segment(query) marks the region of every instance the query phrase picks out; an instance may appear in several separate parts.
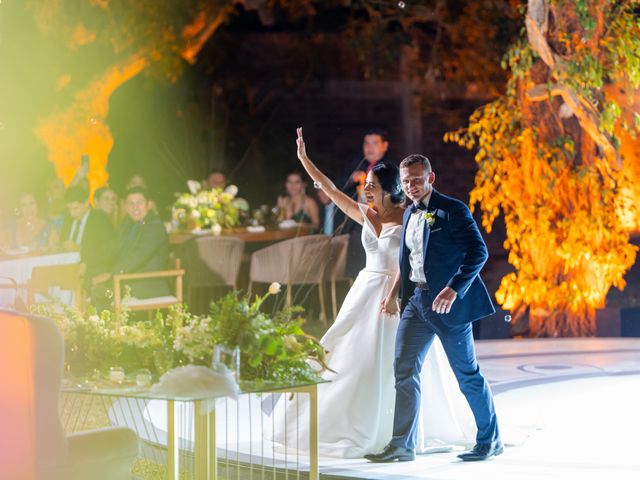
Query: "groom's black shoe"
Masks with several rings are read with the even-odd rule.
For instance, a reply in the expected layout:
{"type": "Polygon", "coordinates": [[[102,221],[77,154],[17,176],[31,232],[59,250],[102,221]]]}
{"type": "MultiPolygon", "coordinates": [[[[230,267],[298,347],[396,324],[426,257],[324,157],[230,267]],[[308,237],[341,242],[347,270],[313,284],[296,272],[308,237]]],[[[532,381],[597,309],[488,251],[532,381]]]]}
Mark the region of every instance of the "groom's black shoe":
{"type": "Polygon", "coordinates": [[[415,460],[415,454],[414,450],[401,447],[396,447],[389,444],[384,448],[382,452],[375,454],[366,454],[363,458],[375,463],[387,463],[396,461],[400,462],[411,461],[415,460]]]}
{"type": "Polygon", "coordinates": [[[473,449],[467,452],[463,453],[457,456],[464,461],[480,461],[488,459],[488,458],[502,454],[504,450],[502,443],[499,440],[488,444],[476,444],[473,449]]]}

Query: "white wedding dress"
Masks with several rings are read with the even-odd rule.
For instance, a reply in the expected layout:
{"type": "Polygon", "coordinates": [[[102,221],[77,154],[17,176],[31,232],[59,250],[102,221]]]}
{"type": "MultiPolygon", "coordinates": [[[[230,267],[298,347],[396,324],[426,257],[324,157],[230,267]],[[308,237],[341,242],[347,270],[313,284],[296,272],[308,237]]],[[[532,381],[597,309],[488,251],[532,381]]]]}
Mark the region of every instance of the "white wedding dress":
{"type": "MultiPolygon", "coordinates": [[[[383,228],[378,238],[366,215],[367,206],[360,205],[365,221],[362,232],[362,241],[366,254],[366,266],[358,275],[347,295],[334,323],[320,341],[328,352],[327,365],[337,373],[326,372],[323,377],[331,382],[319,385],[318,404],[319,432],[319,448],[321,456],[355,458],[381,450],[391,439],[395,400],[394,373],[393,369],[395,340],[399,317],[380,313],[381,302],[390,290],[397,270],[401,230],[401,225],[383,228]]],[[[456,445],[469,446],[475,443],[476,428],[471,411],[459,389],[439,339],[436,337],[425,360],[421,377],[422,404],[418,444],[418,452],[447,450],[456,445]]],[[[304,395],[297,398],[281,399],[281,410],[287,409],[284,422],[277,422],[274,440],[289,447],[295,437],[297,450],[308,451],[307,438],[307,422],[286,420],[308,415],[308,402],[304,395]]]]}

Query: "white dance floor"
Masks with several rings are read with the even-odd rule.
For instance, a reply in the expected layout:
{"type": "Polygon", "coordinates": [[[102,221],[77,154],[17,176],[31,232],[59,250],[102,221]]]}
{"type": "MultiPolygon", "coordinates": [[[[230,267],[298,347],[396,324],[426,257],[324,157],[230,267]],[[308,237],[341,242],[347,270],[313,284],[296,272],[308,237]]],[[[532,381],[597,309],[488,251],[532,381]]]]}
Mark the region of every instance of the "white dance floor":
{"type": "Polygon", "coordinates": [[[479,362],[494,391],[497,410],[507,444],[504,454],[486,462],[468,463],[459,461],[454,453],[420,455],[415,462],[388,464],[373,464],[362,461],[322,461],[321,473],[343,478],[401,480],[407,479],[454,480],[469,478],[474,480],[575,479],[636,480],[640,478],[640,358],[640,339],[543,339],[535,340],[477,341],[479,362]]]}
{"type": "MultiPolygon", "coordinates": [[[[494,392],[498,416],[506,446],[504,454],[488,461],[468,464],[457,459],[457,452],[421,454],[413,463],[372,464],[360,459],[350,460],[320,457],[320,472],[322,478],[374,479],[397,480],[412,479],[445,480],[471,479],[504,480],[525,479],[636,480],[640,479],[640,339],[620,338],[606,339],[593,338],[589,339],[556,339],[480,341],[476,343],[480,365],[494,392]]],[[[283,459],[281,455],[273,453],[273,458],[261,457],[257,446],[237,438],[231,438],[220,457],[245,458],[251,450],[251,464],[276,465],[283,459]]],[[[252,423],[254,428],[260,421],[260,403],[249,407],[249,414],[229,414],[223,422],[232,424],[252,423]]],[[[166,419],[152,420],[164,411],[164,406],[149,404],[145,418],[159,434],[166,419]]],[[[297,469],[303,470],[308,458],[300,456],[297,469]]],[[[286,478],[297,478],[290,471],[286,478]]],[[[183,438],[191,437],[190,431],[183,438]]]]}

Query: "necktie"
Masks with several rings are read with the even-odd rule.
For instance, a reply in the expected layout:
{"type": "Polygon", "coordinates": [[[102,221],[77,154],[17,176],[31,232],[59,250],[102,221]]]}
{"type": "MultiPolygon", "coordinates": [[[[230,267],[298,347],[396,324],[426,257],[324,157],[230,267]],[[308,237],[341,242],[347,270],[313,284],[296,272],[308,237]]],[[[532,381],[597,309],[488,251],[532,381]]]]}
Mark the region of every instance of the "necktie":
{"type": "Polygon", "coordinates": [[[411,205],[411,213],[415,213],[419,210],[426,211],[427,209],[427,207],[421,202],[417,203],[419,204],[415,204],[415,203],[411,205]]]}

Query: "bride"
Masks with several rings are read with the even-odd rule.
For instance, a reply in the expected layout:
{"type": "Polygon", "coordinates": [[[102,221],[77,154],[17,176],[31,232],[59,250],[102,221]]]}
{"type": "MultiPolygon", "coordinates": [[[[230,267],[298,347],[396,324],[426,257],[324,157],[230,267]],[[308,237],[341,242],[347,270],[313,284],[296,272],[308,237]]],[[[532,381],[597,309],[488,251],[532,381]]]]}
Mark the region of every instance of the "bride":
{"type": "MultiPolygon", "coordinates": [[[[297,155],[304,168],[313,180],[344,213],[363,226],[361,241],[366,253],[366,266],[358,275],[346,297],[334,323],[320,341],[327,353],[327,363],[332,372],[326,372],[322,377],[331,382],[318,385],[319,450],[322,456],[349,458],[362,457],[365,453],[383,448],[391,436],[395,399],[393,364],[396,332],[399,322],[398,305],[386,305],[387,314],[381,312],[381,305],[390,289],[399,266],[398,259],[402,225],[404,199],[397,166],[386,163],[376,164],[367,175],[364,191],[367,205],[356,202],[338,189],[311,161],[307,155],[301,127],[297,131],[297,155]]],[[[458,387],[437,337],[426,358],[421,381],[422,399],[421,426],[419,451],[440,451],[456,445],[472,445],[475,440],[475,424],[471,412],[458,387]]],[[[286,420],[285,411],[285,422],[275,434],[275,443],[287,443],[286,438],[307,439],[306,424],[286,420]]],[[[290,417],[307,414],[308,402],[301,398],[296,400],[287,399],[286,411],[292,410],[290,417]]],[[[297,450],[307,451],[308,447],[297,440],[297,450]]]]}

